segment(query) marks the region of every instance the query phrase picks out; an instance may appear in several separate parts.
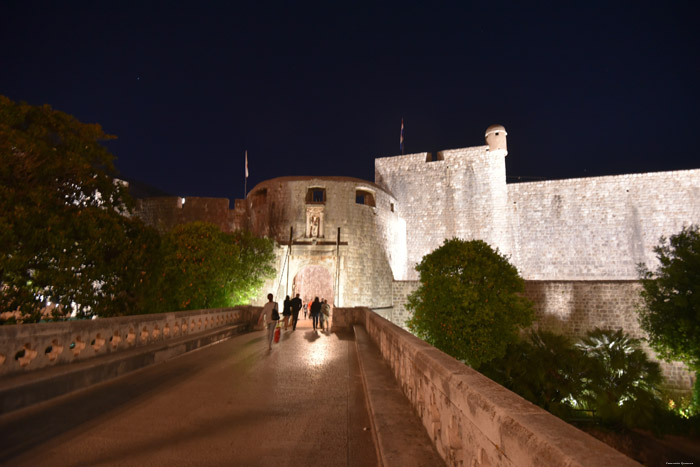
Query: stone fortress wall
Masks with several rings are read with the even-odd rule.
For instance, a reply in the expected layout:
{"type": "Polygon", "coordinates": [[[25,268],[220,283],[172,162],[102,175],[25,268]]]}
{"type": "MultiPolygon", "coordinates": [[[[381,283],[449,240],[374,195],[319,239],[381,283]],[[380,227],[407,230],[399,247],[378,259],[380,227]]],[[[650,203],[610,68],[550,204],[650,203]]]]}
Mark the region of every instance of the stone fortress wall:
{"type": "Polygon", "coordinates": [[[233,212],[229,208],[229,199],[193,197],[189,198],[179,197],[153,197],[136,200],[136,213],[145,223],[154,227],[161,232],[167,232],[177,225],[197,221],[208,222],[216,225],[224,231],[231,231],[233,226],[233,212]]]}
{"type": "Polygon", "coordinates": [[[375,178],[377,183],[393,193],[398,200],[407,223],[408,280],[418,279],[414,267],[423,256],[441,245],[444,240],[454,237],[465,239],[482,239],[508,256],[525,279],[540,280],[632,280],[637,278],[637,264],[657,265],[653,249],[661,237],[676,233],[692,223],[700,223],[700,170],[691,170],[511,184],[505,184],[505,151],[485,146],[438,152],[437,157],[424,153],[375,159],[375,178]]]}
{"type": "MultiPolygon", "coordinates": [[[[597,327],[623,329],[634,337],[643,338],[635,310],[639,301],[638,262],[655,269],[657,262],[653,249],[662,237],[678,233],[684,226],[700,223],[700,170],[693,170],[510,184],[505,182],[506,133],[503,127],[495,125],[487,129],[487,145],[440,152],[435,156],[424,153],[375,159],[375,180],[396,196],[407,224],[407,281],[396,281],[392,290],[393,310],[382,314],[403,328],[410,314],[405,308],[407,296],[420,285],[414,268],[424,255],[438,247],[448,238],[481,239],[508,256],[526,282],[526,294],[535,305],[537,327],[554,331],[575,338],[597,327]]],[[[679,364],[662,363],[671,387],[686,388],[692,386],[692,376],[679,364]]]]}
{"type": "Polygon", "coordinates": [[[250,216],[246,227],[257,234],[271,237],[284,247],[277,252],[282,276],[268,282],[264,290],[271,290],[281,298],[287,293],[291,294],[294,279],[305,267],[320,265],[326,270],[333,285],[333,297],[324,297],[337,306],[353,306],[390,307],[393,278],[405,276],[405,222],[398,214],[396,199],[392,195],[373,183],[347,177],[280,177],[260,183],[251,190],[247,198],[250,216]],[[284,270],[285,258],[289,246],[290,226],[292,230],[292,247],[289,260],[289,274],[284,270]],[[358,189],[363,195],[368,195],[367,204],[357,202],[358,189]],[[323,194],[322,201],[313,199],[313,192],[323,194]],[[318,218],[318,225],[314,226],[314,218],[318,218]],[[338,229],[340,229],[340,244],[338,244],[338,229]]]}
{"type": "Polygon", "coordinates": [[[399,201],[402,217],[406,219],[408,260],[406,274],[408,279],[417,279],[415,267],[425,255],[441,245],[444,239],[455,237],[470,239],[475,238],[482,239],[492,245],[503,246],[507,241],[506,223],[505,219],[507,198],[505,178],[505,160],[503,156],[488,151],[488,146],[477,147],[437,152],[435,156],[427,152],[402,156],[380,158],[375,160],[375,179],[378,184],[385,187],[395,195],[399,201]]]}
{"type": "Polygon", "coordinates": [[[677,171],[512,184],[508,185],[508,230],[511,243],[507,250],[522,276],[527,279],[546,280],[633,280],[638,278],[637,264],[643,263],[656,268],[656,257],[652,249],[659,243],[660,237],[674,234],[692,223],[700,223],[700,170],[677,171]]]}

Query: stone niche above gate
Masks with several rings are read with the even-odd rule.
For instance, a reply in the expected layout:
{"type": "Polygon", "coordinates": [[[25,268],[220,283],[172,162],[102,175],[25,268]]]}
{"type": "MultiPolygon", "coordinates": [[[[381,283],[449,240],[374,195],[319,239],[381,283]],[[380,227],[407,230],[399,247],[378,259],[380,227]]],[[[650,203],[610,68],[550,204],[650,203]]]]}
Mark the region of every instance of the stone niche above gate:
{"type": "Polygon", "coordinates": [[[306,206],[306,238],[324,238],[324,206],[321,205],[306,206]]]}

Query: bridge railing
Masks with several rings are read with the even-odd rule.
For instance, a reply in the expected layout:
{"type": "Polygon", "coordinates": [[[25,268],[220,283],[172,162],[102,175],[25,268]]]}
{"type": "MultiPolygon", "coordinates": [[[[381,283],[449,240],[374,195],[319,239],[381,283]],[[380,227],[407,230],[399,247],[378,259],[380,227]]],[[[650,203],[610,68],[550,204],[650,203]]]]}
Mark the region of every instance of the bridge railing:
{"type": "Polygon", "coordinates": [[[231,325],[253,326],[261,308],[249,306],[239,306],[231,308],[199,310],[108,318],[0,326],[0,377],[20,374],[55,366],[81,362],[101,356],[129,351],[159,342],[165,342],[231,325]]]}
{"type": "Polygon", "coordinates": [[[367,308],[336,309],[333,316],[333,328],[351,328],[352,324],[363,325],[422,422],[438,452],[448,465],[480,465],[523,466],[562,465],[629,466],[638,464],[612,448],[506,389],[466,365],[410,334],[367,308]]]}

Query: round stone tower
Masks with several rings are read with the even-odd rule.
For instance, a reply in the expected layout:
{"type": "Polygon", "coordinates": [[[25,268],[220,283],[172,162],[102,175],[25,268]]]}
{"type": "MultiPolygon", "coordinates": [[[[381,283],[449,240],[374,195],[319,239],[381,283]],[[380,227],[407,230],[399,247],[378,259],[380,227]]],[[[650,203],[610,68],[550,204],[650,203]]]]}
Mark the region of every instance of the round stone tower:
{"type": "Polygon", "coordinates": [[[281,247],[277,249],[279,275],[266,283],[257,303],[263,302],[265,293],[271,292],[277,297],[299,293],[304,301],[312,300],[317,295],[335,306],[369,306],[373,308],[386,308],[392,306],[393,280],[406,280],[406,223],[400,215],[400,207],[394,195],[374,183],[349,177],[286,176],[264,181],[256,185],[247,195],[248,228],[257,235],[273,238],[281,247]]]}
{"type": "Polygon", "coordinates": [[[507,141],[506,137],[507,133],[505,129],[502,125],[495,124],[490,126],[486,129],[485,136],[486,142],[489,147],[489,152],[499,154],[505,157],[508,153],[507,148],[507,141]]]}

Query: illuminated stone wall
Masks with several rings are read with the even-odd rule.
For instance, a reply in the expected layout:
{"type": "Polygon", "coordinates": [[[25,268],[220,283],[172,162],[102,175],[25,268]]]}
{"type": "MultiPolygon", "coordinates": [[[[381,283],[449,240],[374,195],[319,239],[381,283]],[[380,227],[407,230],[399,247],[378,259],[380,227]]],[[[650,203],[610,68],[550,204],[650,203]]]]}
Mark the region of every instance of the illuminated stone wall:
{"type": "Polygon", "coordinates": [[[375,180],[398,198],[407,226],[408,279],[417,279],[414,268],[423,256],[441,245],[444,240],[455,237],[467,240],[482,239],[508,256],[524,278],[543,280],[588,280],[633,279],[637,278],[636,265],[641,262],[655,266],[654,247],[662,236],[672,235],[691,223],[700,223],[700,170],[676,171],[514,184],[506,185],[504,156],[489,153],[486,146],[439,152],[436,161],[427,162],[431,156],[426,153],[375,159],[375,180]]]}
{"type": "Polygon", "coordinates": [[[405,221],[399,216],[396,199],[374,183],[347,177],[282,177],[259,183],[248,195],[249,226],[254,233],[271,237],[284,246],[289,242],[290,228],[293,227],[293,242],[289,263],[289,275],[285,269],[286,245],[278,250],[279,277],[265,285],[265,290],[272,290],[276,297],[291,293],[295,278],[306,266],[321,265],[333,278],[336,304],[342,306],[367,305],[373,307],[391,306],[393,280],[406,275],[406,242],[405,221]],[[325,190],[325,203],[309,202],[309,191],[313,188],[325,190]],[[374,206],[355,202],[357,190],[372,194],[374,206]],[[309,210],[322,219],[315,236],[309,226],[309,210]],[[336,246],[338,228],[341,228],[340,247],[336,246]]]}
{"type": "Polygon", "coordinates": [[[505,160],[503,154],[489,153],[488,145],[454,150],[442,151],[434,155],[424,153],[375,159],[375,181],[394,195],[399,201],[402,217],[406,219],[407,229],[408,279],[416,279],[415,265],[428,253],[441,245],[444,239],[455,237],[467,239],[482,239],[504,251],[510,246],[506,220],[507,208],[507,192],[505,180],[505,160]]]}
{"type": "MultiPolygon", "coordinates": [[[[574,338],[583,336],[588,331],[598,328],[618,330],[622,329],[634,338],[643,339],[648,335],[640,328],[636,311],[640,303],[641,284],[636,281],[526,281],[525,294],[534,304],[536,316],[536,327],[574,338]]],[[[670,363],[659,361],[667,381],[668,386],[681,389],[691,388],[693,375],[679,362],[670,363]]],[[[648,354],[656,359],[655,353],[647,346],[643,345],[648,354]]]]}
{"type": "Polygon", "coordinates": [[[625,175],[516,184],[508,185],[509,229],[512,241],[509,251],[512,255],[511,261],[525,279],[553,280],[637,279],[636,265],[642,261],[652,267],[657,265],[653,249],[661,236],[668,236],[680,231],[685,224],[700,223],[700,170],[625,175]]]}
{"type": "Polygon", "coordinates": [[[408,295],[412,293],[420,286],[420,282],[417,280],[409,280],[405,281],[396,281],[393,285],[393,308],[390,314],[387,318],[395,324],[407,330],[406,322],[413,314],[406,309],[407,299],[408,295]]]}

